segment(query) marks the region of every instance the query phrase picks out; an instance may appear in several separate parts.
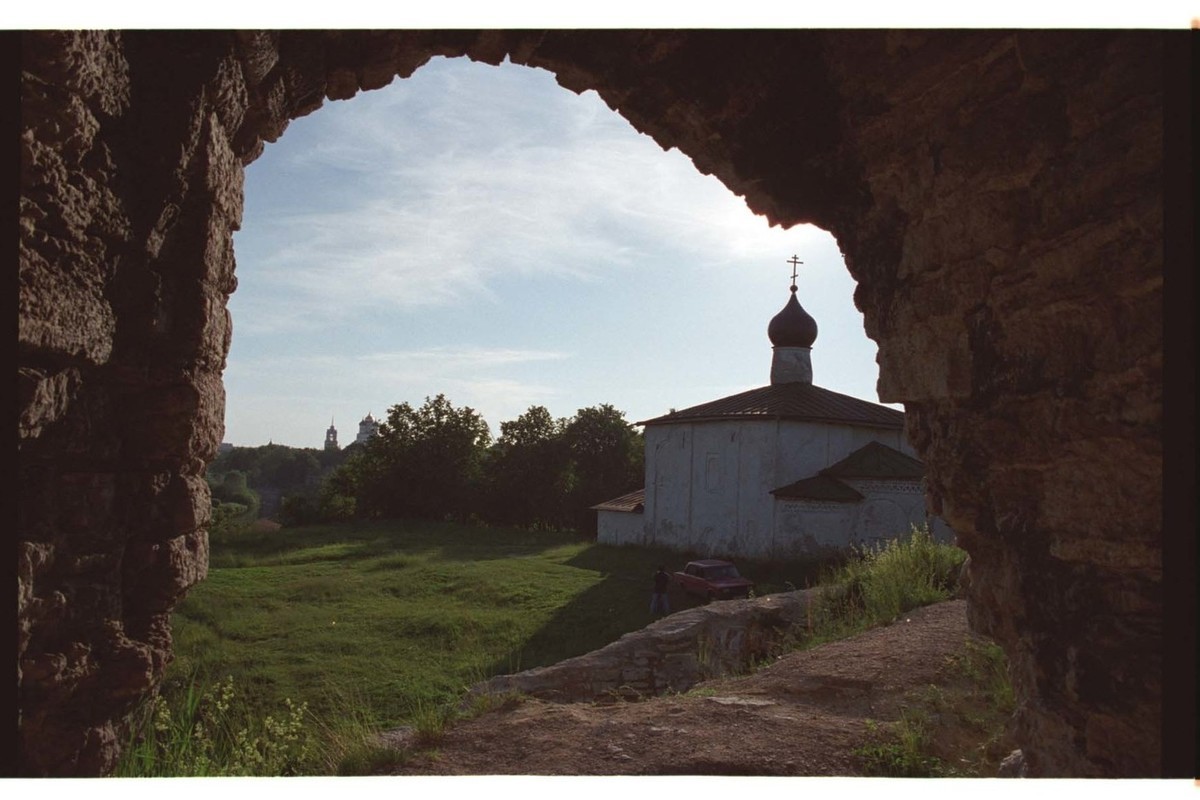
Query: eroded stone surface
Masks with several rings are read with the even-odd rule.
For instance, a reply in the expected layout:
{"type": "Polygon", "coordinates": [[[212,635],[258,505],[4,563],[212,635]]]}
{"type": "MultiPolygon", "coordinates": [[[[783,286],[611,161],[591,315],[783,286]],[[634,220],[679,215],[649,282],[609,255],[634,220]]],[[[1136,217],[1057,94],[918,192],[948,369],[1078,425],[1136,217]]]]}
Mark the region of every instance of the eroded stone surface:
{"type": "Polygon", "coordinates": [[[472,688],[466,702],[475,694],[503,694],[511,692],[558,702],[588,702],[654,696],[667,692],[684,692],[701,680],[745,672],[757,662],[768,658],[785,648],[785,638],[803,626],[814,589],[759,597],[719,602],[672,614],[595,651],[548,666],[509,675],[499,675],[472,688]]]}
{"type": "Polygon", "coordinates": [[[297,116],[409,75],[436,54],[550,69],[568,90],[592,90],[663,147],[677,147],[776,224],[815,222],[836,234],[854,278],[867,332],[879,345],[881,399],[906,404],[909,435],[928,468],[930,500],[970,552],[972,624],[1003,642],[1015,669],[1021,746],[1028,775],[1155,775],[1159,769],[1161,684],[1162,78],[1165,46],[1160,32],[475,31],[38,32],[23,34],[18,363],[20,460],[18,652],[23,772],[89,776],[112,767],[124,716],[156,684],[170,655],[169,610],[206,569],[204,465],[220,443],[224,398],[220,380],[231,332],[225,301],[236,285],[231,237],[241,215],[242,169],[297,116]]]}

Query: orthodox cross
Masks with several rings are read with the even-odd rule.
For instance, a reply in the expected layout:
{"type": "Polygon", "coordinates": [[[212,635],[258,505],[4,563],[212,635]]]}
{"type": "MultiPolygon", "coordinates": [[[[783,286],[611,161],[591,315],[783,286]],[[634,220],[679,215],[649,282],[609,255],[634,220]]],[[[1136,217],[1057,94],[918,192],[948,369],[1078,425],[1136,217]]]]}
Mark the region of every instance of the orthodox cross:
{"type": "Polygon", "coordinates": [[[796,255],[792,255],[794,256],[786,263],[790,263],[793,267],[792,280],[792,289],[796,289],[797,266],[805,262],[800,261],[796,255]]]}

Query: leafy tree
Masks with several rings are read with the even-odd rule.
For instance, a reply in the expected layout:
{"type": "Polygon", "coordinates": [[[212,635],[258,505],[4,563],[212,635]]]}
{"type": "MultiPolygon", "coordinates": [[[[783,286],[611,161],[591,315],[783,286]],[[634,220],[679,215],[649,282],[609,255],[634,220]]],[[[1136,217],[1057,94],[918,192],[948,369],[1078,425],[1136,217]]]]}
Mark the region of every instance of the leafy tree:
{"type": "Polygon", "coordinates": [[[206,479],[210,490],[212,514],[208,527],[210,534],[218,534],[231,531],[256,519],[260,508],[260,499],[257,493],[248,487],[246,474],[239,470],[233,470],[220,475],[207,474],[206,479]]]}
{"type": "Polygon", "coordinates": [[[259,448],[235,447],[218,454],[216,458],[209,464],[208,471],[210,475],[221,474],[234,470],[238,470],[248,473],[252,471],[257,461],[259,448]]]}
{"type": "Polygon", "coordinates": [[[303,488],[296,494],[304,499],[286,499],[286,516],[292,521],[335,521],[358,517],[465,518],[475,513],[502,524],[565,527],[594,532],[595,515],[588,510],[591,505],[638,488],[643,482],[643,439],[621,412],[607,404],[580,409],[572,419],[554,418],[544,406],[532,406],[515,420],[500,423],[500,435],[493,445],[485,420],[470,407],[456,408],[440,393],[416,409],[406,402],[392,407],[377,436],[365,444],[348,448],[344,462],[327,473],[319,489],[303,488]]]}
{"type": "Polygon", "coordinates": [[[355,519],[357,506],[355,497],[336,493],[322,491],[318,497],[318,513],[321,520],[327,522],[347,522],[355,519]]]}
{"type": "Polygon", "coordinates": [[[505,524],[562,527],[571,523],[566,500],[570,489],[570,464],[564,436],[568,421],[563,418],[554,419],[544,406],[532,406],[516,420],[500,423],[501,434],[492,449],[487,468],[489,491],[488,518],[505,524]]]}
{"type": "Polygon", "coordinates": [[[311,496],[303,494],[285,495],[281,500],[277,519],[280,524],[286,527],[292,527],[310,524],[321,521],[317,505],[311,496]]]}
{"type": "Polygon", "coordinates": [[[252,448],[236,447],[218,456],[209,466],[208,473],[211,477],[236,471],[244,473],[248,486],[254,489],[268,488],[283,492],[289,491],[317,481],[322,471],[322,459],[317,456],[322,452],[311,448],[294,448],[283,445],[271,444],[252,448]]]}
{"type": "Polygon", "coordinates": [[[642,487],[644,480],[644,453],[643,436],[624,418],[624,413],[607,404],[579,409],[566,427],[564,434],[565,443],[571,459],[572,475],[569,500],[577,528],[582,531],[595,532],[595,514],[587,510],[590,506],[642,487]]]}
{"type": "Polygon", "coordinates": [[[346,461],[356,444],[352,443],[346,447],[334,450],[313,450],[314,456],[319,463],[321,469],[326,471],[331,470],[339,466],[346,461]]]}
{"type": "Polygon", "coordinates": [[[354,495],[345,493],[340,484],[334,482],[331,476],[317,488],[307,488],[302,491],[286,495],[281,498],[277,521],[286,527],[299,526],[322,522],[349,522],[355,518],[357,503],[354,495]]]}
{"type": "Polygon", "coordinates": [[[257,505],[257,498],[248,485],[246,473],[239,470],[231,470],[218,478],[210,477],[208,481],[213,500],[225,503],[238,503],[248,507],[257,505]]]}
{"type": "Polygon", "coordinates": [[[482,469],[491,437],[486,421],[470,407],[455,408],[441,393],[415,409],[407,403],[393,406],[378,433],[353,462],[345,477],[352,478],[361,512],[389,517],[442,518],[465,518],[475,510],[482,485],[482,469]]]}
{"type": "Polygon", "coordinates": [[[315,450],[293,448],[281,445],[269,445],[259,449],[260,453],[254,476],[254,485],[265,486],[284,492],[295,489],[315,480],[319,476],[321,469],[315,450]]]}

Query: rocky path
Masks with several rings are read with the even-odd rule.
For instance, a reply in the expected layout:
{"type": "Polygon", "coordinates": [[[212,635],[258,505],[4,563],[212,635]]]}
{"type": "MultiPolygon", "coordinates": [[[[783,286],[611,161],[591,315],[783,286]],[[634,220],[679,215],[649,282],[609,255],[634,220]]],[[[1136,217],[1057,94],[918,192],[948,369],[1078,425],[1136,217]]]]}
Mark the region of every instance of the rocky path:
{"type": "Polygon", "coordinates": [[[397,774],[654,775],[702,774],[790,776],[843,776],[859,774],[861,766],[853,751],[872,739],[870,721],[896,720],[900,704],[914,691],[949,679],[951,658],[965,651],[969,635],[964,601],[954,600],[916,610],[891,625],[806,651],[789,654],[748,676],[704,682],[688,692],[633,702],[559,704],[526,698],[449,728],[434,752],[415,754],[397,774]]]}

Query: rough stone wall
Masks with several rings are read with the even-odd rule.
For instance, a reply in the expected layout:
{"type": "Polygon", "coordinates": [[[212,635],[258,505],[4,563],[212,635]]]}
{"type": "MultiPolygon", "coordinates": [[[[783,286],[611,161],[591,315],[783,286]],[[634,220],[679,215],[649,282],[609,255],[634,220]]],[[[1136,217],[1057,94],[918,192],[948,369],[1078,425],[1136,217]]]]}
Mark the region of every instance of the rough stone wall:
{"type": "Polygon", "coordinates": [[[1160,761],[1161,647],[1162,172],[1161,45],[1155,34],[1025,32],[996,37],[902,33],[851,42],[837,80],[851,82],[872,112],[846,126],[878,203],[856,227],[865,234],[899,219],[896,258],[885,266],[855,255],[867,237],[848,230],[841,240],[857,278],[868,331],[880,343],[881,395],[906,404],[909,436],[928,466],[934,511],[944,516],[972,557],[971,624],[1006,645],[1019,697],[1018,734],[1032,775],[1151,775],[1160,761]],[[897,75],[871,74],[852,53],[881,47],[913,67],[897,75]],[[941,54],[974,45],[954,71],[937,63],[941,54]]]}
{"type": "Polygon", "coordinates": [[[509,675],[498,675],[471,688],[466,703],[475,695],[514,692],[557,702],[586,702],[655,696],[668,692],[683,692],[705,679],[743,672],[786,649],[787,636],[804,625],[815,590],[802,590],[752,599],[741,599],[718,602],[671,614],[598,650],[554,664],[509,675]]]}
{"type": "Polygon", "coordinates": [[[19,419],[18,666],[22,771],[27,774],[92,775],[112,767],[121,719],[158,681],[170,655],[169,611],[185,589],[206,574],[208,494],[202,475],[220,440],[223,427],[222,369],[231,331],[224,304],[233,287],[231,231],[240,218],[242,175],[223,132],[238,120],[222,116],[200,87],[219,83],[217,58],[180,59],[170,74],[158,67],[163,53],[140,51],[118,33],[48,33],[23,37],[20,240],[19,419]]]}
{"type": "Polygon", "coordinates": [[[775,223],[816,222],[836,234],[859,288],[855,299],[880,350],[882,398],[907,404],[910,437],[929,470],[932,510],[949,521],[972,556],[972,623],[1002,641],[1015,668],[1021,741],[1031,775],[1154,775],[1159,769],[1161,566],[1162,38],[1156,32],[741,32],[695,32],[44,32],[23,34],[20,247],[18,645],[22,772],[87,776],[112,767],[124,714],[157,684],[170,653],[169,610],[205,572],[207,493],[201,474],[221,438],[224,399],[220,379],[231,331],[224,301],[235,285],[231,236],[241,216],[242,169],[297,116],[409,75],[434,54],[546,67],[573,91],[593,90],[663,147],[677,147],[775,223]]]}

